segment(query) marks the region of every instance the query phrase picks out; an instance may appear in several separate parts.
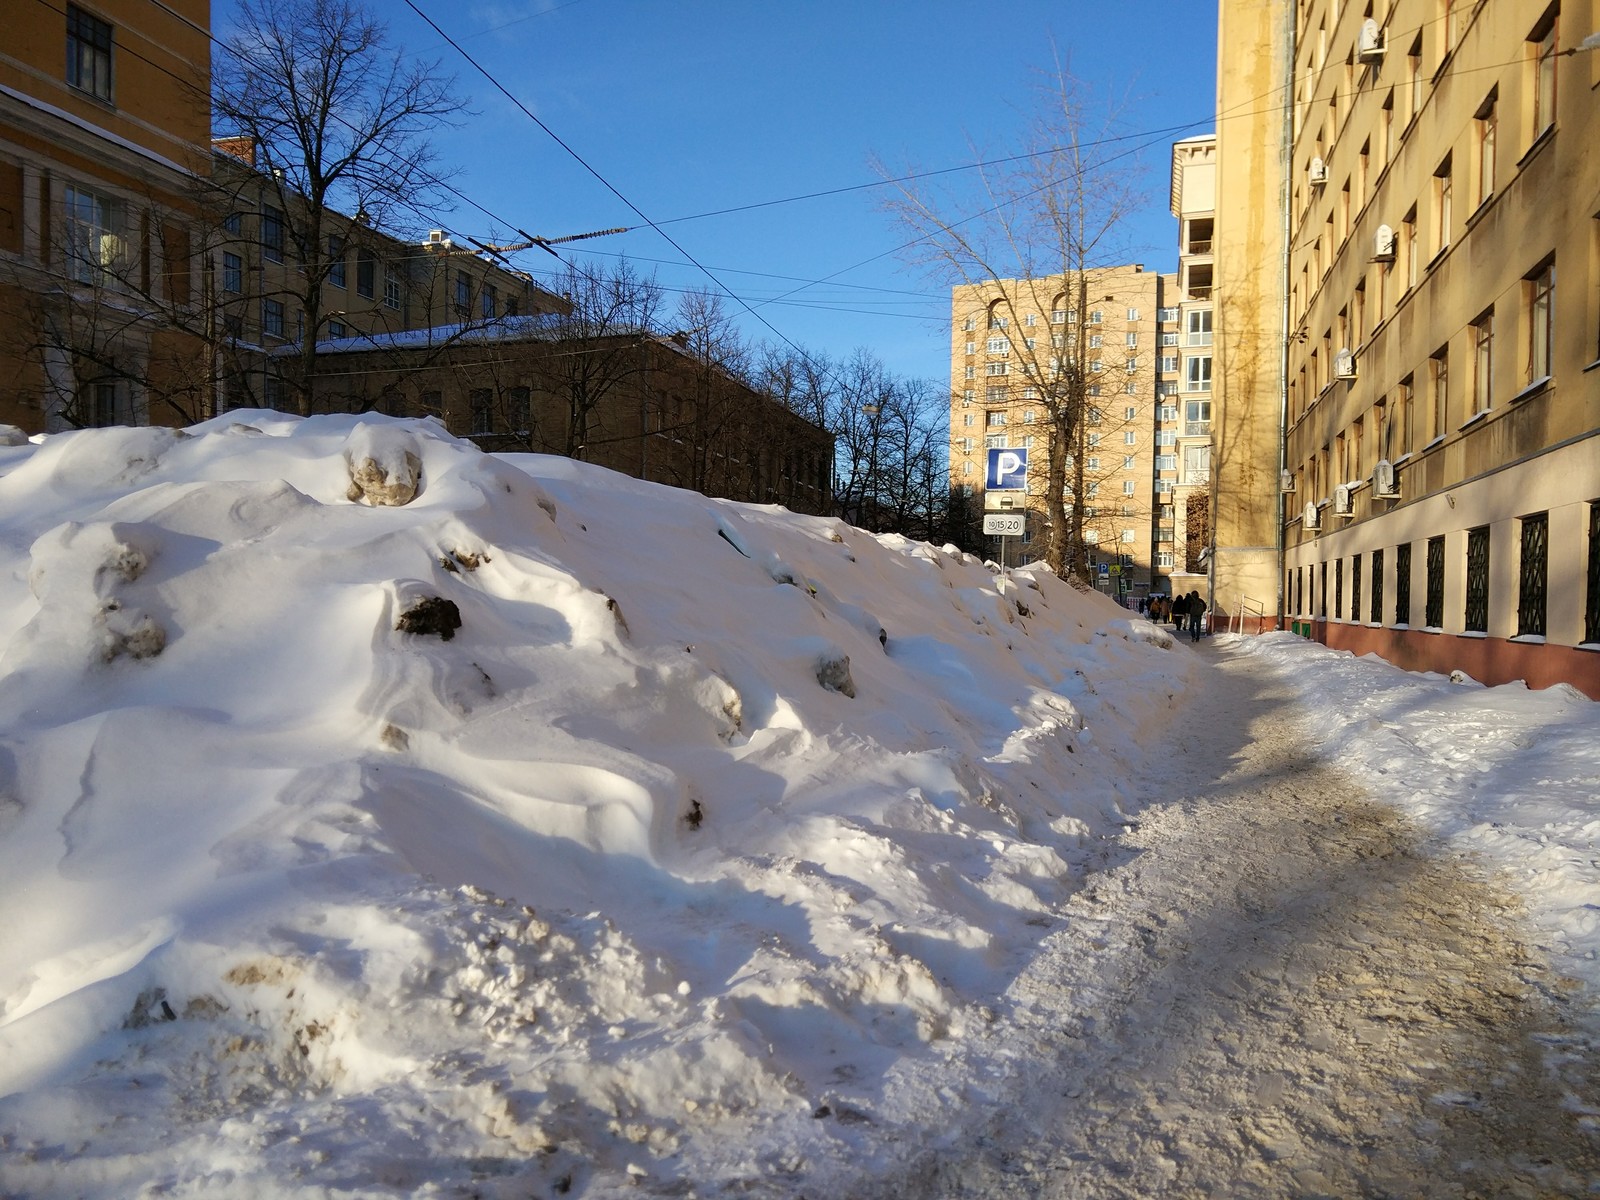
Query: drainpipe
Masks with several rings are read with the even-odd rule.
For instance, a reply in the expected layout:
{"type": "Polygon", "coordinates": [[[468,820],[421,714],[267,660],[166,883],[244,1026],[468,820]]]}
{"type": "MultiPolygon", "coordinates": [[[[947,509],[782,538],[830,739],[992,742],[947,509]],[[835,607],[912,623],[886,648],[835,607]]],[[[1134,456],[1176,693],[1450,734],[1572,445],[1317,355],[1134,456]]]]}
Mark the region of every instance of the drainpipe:
{"type": "Polygon", "coordinates": [[[1277,491],[1276,569],[1275,573],[1276,629],[1284,630],[1286,550],[1286,498],[1281,482],[1287,467],[1287,441],[1288,407],[1287,388],[1291,329],[1289,303],[1291,280],[1290,248],[1292,239],[1292,154],[1295,108],[1293,83],[1296,51],[1296,7],[1285,4],[1286,43],[1285,100],[1281,150],[1282,176],[1280,202],[1283,214],[1281,280],[1280,397],[1279,450],[1279,484],[1277,491]]]}

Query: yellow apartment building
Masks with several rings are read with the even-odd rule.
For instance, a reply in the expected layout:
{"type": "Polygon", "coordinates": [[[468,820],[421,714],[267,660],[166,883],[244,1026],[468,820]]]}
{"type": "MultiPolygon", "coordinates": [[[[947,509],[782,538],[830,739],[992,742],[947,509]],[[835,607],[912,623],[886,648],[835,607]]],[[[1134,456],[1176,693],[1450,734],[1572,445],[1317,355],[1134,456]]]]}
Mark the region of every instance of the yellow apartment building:
{"type": "MultiPolygon", "coordinates": [[[[1028,450],[1027,492],[1012,499],[1029,513],[1023,537],[1006,539],[1005,560],[1011,565],[1043,558],[1046,470],[1050,425],[1038,397],[1074,350],[1079,320],[1083,322],[1088,413],[1078,453],[1083,456],[1083,496],[1071,492],[1074,473],[1069,471],[1066,503],[1083,505],[1084,538],[1099,587],[1110,594],[1131,597],[1168,590],[1174,559],[1173,493],[1177,482],[1177,341],[1179,310],[1168,302],[1175,278],[1128,265],[1089,271],[1085,305],[1080,307],[1065,276],[994,280],[952,288],[950,480],[994,509],[1000,498],[984,494],[989,449],[1028,450]]],[[[990,538],[989,553],[997,562],[1003,552],[999,539],[990,538]]]]}
{"type": "MultiPolygon", "coordinates": [[[[1258,440],[1282,432],[1281,613],[1299,630],[1337,648],[1376,653],[1406,668],[1462,672],[1490,684],[1521,678],[1538,687],[1563,680],[1600,699],[1600,90],[1600,5],[1593,0],[1371,0],[1222,0],[1219,88],[1218,355],[1228,389],[1226,354],[1282,347],[1282,421],[1266,401],[1274,372],[1265,352],[1248,382],[1258,402],[1244,422],[1258,440]],[[1279,284],[1284,304],[1260,303],[1257,320],[1229,320],[1228,282],[1248,276],[1264,302],[1279,284]],[[1290,100],[1276,145],[1267,136],[1276,98],[1290,100]]],[[[1224,440],[1236,421],[1225,405],[1219,416],[1224,440]]]]}
{"type": "Polygon", "coordinates": [[[34,432],[88,423],[142,423],[166,415],[153,409],[150,398],[190,372],[201,348],[163,316],[168,312],[193,313],[201,282],[190,248],[194,174],[209,159],[209,4],[204,0],[98,0],[93,5],[25,3],[7,6],[0,56],[0,421],[34,432]]]}

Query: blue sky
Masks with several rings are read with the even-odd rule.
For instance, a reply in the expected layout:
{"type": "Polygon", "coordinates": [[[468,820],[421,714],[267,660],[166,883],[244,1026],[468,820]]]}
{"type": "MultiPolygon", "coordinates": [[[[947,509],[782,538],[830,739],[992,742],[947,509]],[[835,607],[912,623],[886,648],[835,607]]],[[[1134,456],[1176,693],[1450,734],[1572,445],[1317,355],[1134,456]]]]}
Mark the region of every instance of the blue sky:
{"type": "MultiPolygon", "coordinates": [[[[748,335],[842,356],[866,346],[899,374],[948,381],[948,279],[932,277],[894,252],[908,237],[881,208],[881,188],[691,220],[679,218],[874,182],[873,156],[899,170],[938,170],[972,162],[974,145],[997,156],[1014,147],[1040,71],[1059,54],[1098,96],[1122,106],[1121,126],[1130,134],[1194,123],[1180,132],[1156,134],[1136,161],[1147,176],[1149,201],[1130,233],[1134,260],[1164,271],[1176,267],[1176,226],[1166,208],[1170,142],[1213,127],[1216,7],[1205,0],[1148,0],[1096,5],[1074,0],[1013,0],[999,7],[934,0],[533,0],[415,0],[416,5],[614,187],[772,325],[741,316],[748,335]],[[835,277],[772,304],[772,298],[823,277],[835,277]]],[[[644,222],[398,0],[373,5],[407,51],[437,59],[456,76],[474,114],[440,142],[441,160],[460,169],[454,185],[504,224],[460,203],[440,223],[482,238],[518,227],[547,238],[644,222]]],[[[645,229],[583,244],[588,251],[625,254],[669,288],[715,286],[658,232],[645,229]]],[[[537,273],[557,266],[547,254],[532,250],[516,263],[537,273]]],[[[214,17],[220,34],[233,4],[222,0],[214,17]]]]}

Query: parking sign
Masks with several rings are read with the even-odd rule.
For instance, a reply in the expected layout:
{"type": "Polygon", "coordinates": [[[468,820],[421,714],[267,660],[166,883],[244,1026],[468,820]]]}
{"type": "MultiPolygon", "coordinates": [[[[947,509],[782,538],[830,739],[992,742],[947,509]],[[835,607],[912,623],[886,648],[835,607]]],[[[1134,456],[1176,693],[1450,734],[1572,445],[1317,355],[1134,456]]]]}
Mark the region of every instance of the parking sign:
{"type": "Polygon", "coordinates": [[[1024,448],[989,448],[988,453],[986,491],[1025,491],[1027,487],[1027,459],[1028,451],[1024,448]]]}

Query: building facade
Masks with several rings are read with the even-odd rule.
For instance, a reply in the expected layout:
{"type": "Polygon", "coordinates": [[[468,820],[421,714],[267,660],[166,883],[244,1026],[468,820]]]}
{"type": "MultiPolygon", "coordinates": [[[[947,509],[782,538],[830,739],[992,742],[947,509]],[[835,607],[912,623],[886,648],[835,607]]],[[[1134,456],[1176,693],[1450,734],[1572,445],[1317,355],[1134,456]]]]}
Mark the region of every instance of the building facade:
{"type": "MultiPolygon", "coordinates": [[[[1263,282],[1282,278],[1283,303],[1236,327],[1219,313],[1219,357],[1247,341],[1282,345],[1281,611],[1286,623],[1328,644],[1417,669],[1460,670],[1488,684],[1523,678],[1536,687],[1564,680],[1600,698],[1600,117],[1596,3],[1406,0],[1360,5],[1336,0],[1222,1],[1223,46],[1254,38],[1285,74],[1219,88],[1219,230],[1235,230],[1217,244],[1222,289],[1235,265],[1263,282]],[[1277,155],[1240,146],[1228,117],[1245,97],[1275,94],[1290,99],[1277,155]],[[1265,207],[1276,197],[1284,237],[1250,242],[1234,216],[1265,207]]],[[[1264,403],[1252,422],[1258,431],[1274,428],[1264,403]]],[[[1233,434],[1233,414],[1222,412],[1222,437],[1233,434]]]]}
{"type": "Polygon", "coordinates": [[[575,335],[562,313],[535,316],[512,316],[403,333],[356,336],[322,344],[315,392],[318,411],[381,411],[391,415],[437,417],[454,435],[471,438],[485,450],[560,454],[578,458],[639,478],[742,501],[781,504],[795,511],[821,515],[832,511],[833,435],[732,376],[684,335],[667,337],[642,329],[602,336],[575,335]]]}
{"type": "Polygon", "coordinates": [[[1000,501],[985,494],[987,454],[991,448],[1028,450],[1027,492],[1014,501],[1027,511],[1027,530],[1021,538],[989,539],[990,556],[1014,565],[1043,557],[1046,480],[1051,424],[1039,397],[1072,357],[1082,322],[1087,409],[1076,456],[1082,457],[1082,496],[1073,491],[1076,470],[1068,470],[1067,505],[1082,504],[1084,539],[1098,586],[1111,594],[1127,597],[1167,591],[1176,560],[1174,494],[1179,476],[1177,385],[1179,308],[1170,301],[1175,279],[1132,265],[1089,271],[1082,305],[1068,276],[994,280],[952,288],[950,480],[993,510],[1000,501]]]}
{"type": "Polygon", "coordinates": [[[104,0],[93,5],[22,4],[7,7],[5,44],[0,49],[0,421],[33,432],[80,423],[145,422],[152,418],[150,394],[174,387],[203,355],[195,338],[166,314],[196,312],[202,281],[191,249],[195,177],[209,158],[209,4],[204,0],[175,0],[159,5],[136,0],[104,0]]]}

